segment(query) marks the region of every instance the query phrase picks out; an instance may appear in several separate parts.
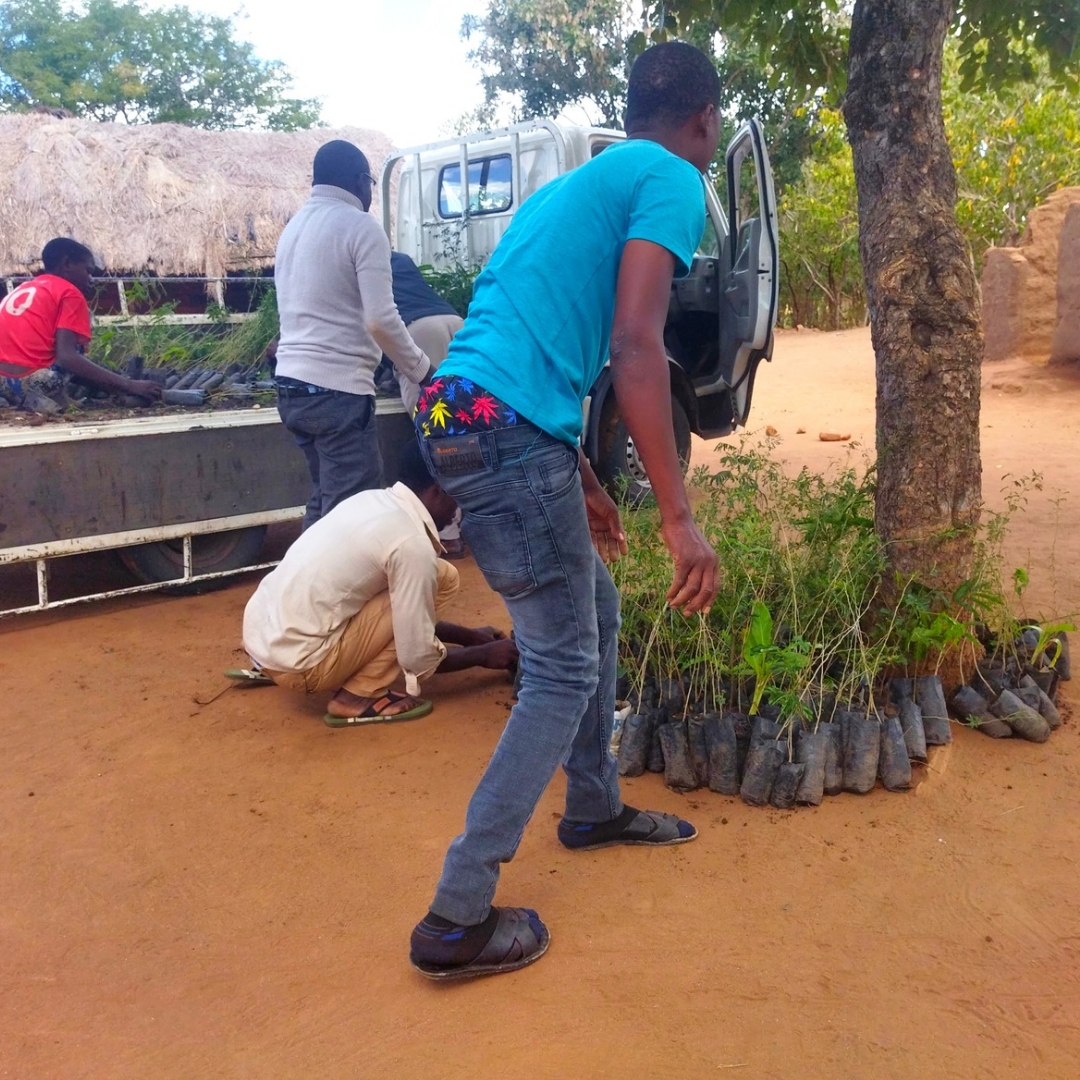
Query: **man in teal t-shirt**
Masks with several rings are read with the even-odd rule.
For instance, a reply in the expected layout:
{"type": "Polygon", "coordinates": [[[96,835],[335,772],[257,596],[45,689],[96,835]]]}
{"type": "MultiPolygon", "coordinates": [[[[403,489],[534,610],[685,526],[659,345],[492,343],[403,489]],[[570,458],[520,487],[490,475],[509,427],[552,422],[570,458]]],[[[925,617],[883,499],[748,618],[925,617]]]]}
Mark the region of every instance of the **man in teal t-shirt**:
{"type": "MultiPolygon", "coordinates": [[[[650,139],[631,139],[608,148],[594,161],[547,184],[523,204],[477,283],[469,320],[456,337],[439,375],[457,375],[472,380],[553,437],[574,445],[582,429],[582,402],[606,363],[621,259],[626,241],[641,240],[663,247],[675,257],[675,276],[685,276],[704,230],[705,208],[701,174],[693,166],[650,139]]],[[[437,393],[426,396],[428,408],[441,397],[437,393]]],[[[432,435],[451,433],[429,424],[432,435]]]]}
{"type": "Polygon", "coordinates": [[[583,400],[609,357],[619,407],[651,479],[675,571],[667,602],[685,613],[707,612],[717,592],[717,557],[693,521],[673,437],[667,360],[663,341],[672,277],[686,274],[705,225],[702,177],[718,146],[720,85],[713,63],[693,46],[671,41],[642,53],[630,74],[625,122],[628,139],[541,189],[521,207],[477,284],[470,312],[437,376],[422,391],[415,419],[431,469],[464,511],[462,533],[488,583],[502,595],[513,620],[522,676],[518,701],[467,810],[465,831],[451,843],[431,909],[411,935],[412,965],[431,978],[459,978],[514,970],[541,957],[551,937],[534,910],[492,906],[500,864],[512,859],[537,802],[560,763],[567,775],[566,807],[557,835],[566,848],[585,850],[617,844],[670,845],[694,839],[695,827],[674,816],[627,807],[620,799],[616,763],[610,751],[619,618],[618,595],[605,565],[627,551],[619,513],[579,450],[583,400]]]}

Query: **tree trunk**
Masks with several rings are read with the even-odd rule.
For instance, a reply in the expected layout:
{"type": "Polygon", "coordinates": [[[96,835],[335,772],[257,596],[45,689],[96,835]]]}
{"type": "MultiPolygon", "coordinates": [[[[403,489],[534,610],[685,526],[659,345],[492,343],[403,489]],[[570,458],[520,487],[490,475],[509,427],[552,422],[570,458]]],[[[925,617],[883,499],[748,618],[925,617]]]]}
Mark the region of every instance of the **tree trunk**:
{"type": "Polygon", "coordinates": [[[955,215],[956,177],[945,134],[941,102],[943,43],[955,12],[955,0],[857,0],[852,19],[845,114],[858,192],[860,253],[865,277],[876,363],[877,525],[895,572],[951,593],[971,572],[981,499],[979,424],[982,343],[977,282],[955,215]]]}

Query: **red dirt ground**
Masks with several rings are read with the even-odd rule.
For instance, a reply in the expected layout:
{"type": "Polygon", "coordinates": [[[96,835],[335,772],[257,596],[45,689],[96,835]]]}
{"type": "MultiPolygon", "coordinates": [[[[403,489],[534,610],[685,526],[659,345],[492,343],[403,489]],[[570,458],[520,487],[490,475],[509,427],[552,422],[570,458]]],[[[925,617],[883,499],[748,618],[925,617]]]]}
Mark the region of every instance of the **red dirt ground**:
{"type": "MultiPolygon", "coordinates": [[[[222,669],[236,662],[240,616],[254,583],[249,579],[204,597],[146,597],[0,622],[0,1076],[16,1078],[499,1078],[840,1078],[844,1080],[1075,1080],[1080,1049],[1080,907],[1076,902],[1080,842],[1080,725],[1070,721],[1046,744],[998,743],[962,728],[910,794],[845,795],[800,812],[761,811],[707,792],[678,797],[651,775],[625,782],[628,801],[685,814],[700,827],[700,840],[679,849],[567,853],[555,841],[562,782],[554,781],[500,886],[500,902],[535,905],[552,929],[553,947],[538,965],[516,974],[452,987],[430,986],[406,964],[407,935],[429,900],[446,844],[460,828],[466,801],[502,728],[511,690],[500,675],[463,673],[429,683],[438,705],[430,718],[403,725],[331,732],[320,721],[321,708],[276,689],[220,691],[222,669]]],[[[984,452],[987,498],[994,502],[1002,475],[1041,469],[1048,483],[1013,530],[1008,557],[1031,568],[1030,613],[1080,610],[1075,503],[1053,505],[1051,489],[1077,491],[1080,381],[1075,374],[1001,365],[984,372],[984,452]]],[[[759,380],[754,425],[779,429],[782,457],[816,466],[847,451],[816,436],[834,429],[873,445],[873,363],[866,332],[785,334],[759,380]]],[[[467,562],[456,618],[507,625],[505,613],[467,562]]]]}

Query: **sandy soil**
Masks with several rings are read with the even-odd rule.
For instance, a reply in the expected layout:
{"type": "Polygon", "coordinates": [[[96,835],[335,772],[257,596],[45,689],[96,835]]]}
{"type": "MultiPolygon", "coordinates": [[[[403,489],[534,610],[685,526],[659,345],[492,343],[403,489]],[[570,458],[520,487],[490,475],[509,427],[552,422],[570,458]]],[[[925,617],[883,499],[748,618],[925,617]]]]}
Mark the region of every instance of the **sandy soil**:
{"type": "MultiPolygon", "coordinates": [[[[910,795],[839,796],[814,811],[765,812],[707,792],[678,797],[652,775],[625,783],[629,801],[686,814],[700,827],[700,840],[683,848],[569,854],[554,840],[563,783],[554,781],[500,886],[500,901],[537,906],[553,932],[552,950],[538,965],[515,975],[453,987],[429,986],[406,965],[407,933],[428,902],[442,857],[507,714],[510,688],[500,675],[463,673],[432,682],[436,713],[415,723],[337,732],[323,727],[319,706],[275,689],[221,691],[221,669],[237,661],[238,623],[252,580],[206,596],[152,597],[0,622],[0,941],[0,1076],[24,1078],[625,1078],[690,1077],[998,1080],[1075,1078],[1080,1047],[1080,910],[1075,901],[1080,842],[1080,725],[1070,721],[1046,745],[994,741],[962,729],[910,795]]],[[[785,335],[759,381],[754,423],[778,427],[784,457],[818,466],[845,449],[816,441],[819,430],[841,430],[872,446],[873,366],[866,333],[785,335]]],[[[1002,366],[986,371],[984,439],[988,501],[1004,476],[1039,467],[1054,488],[1076,490],[1080,383],[1074,375],[1002,366]]],[[[1014,531],[1009,554],[1033,569],[1030,606],[1062,614],[1080,609],[1074,504],[1055,505],[1042,492],[1014,531]]],[[[508,622],[469,563],[455,614],[461,622],[508,622]]]]}

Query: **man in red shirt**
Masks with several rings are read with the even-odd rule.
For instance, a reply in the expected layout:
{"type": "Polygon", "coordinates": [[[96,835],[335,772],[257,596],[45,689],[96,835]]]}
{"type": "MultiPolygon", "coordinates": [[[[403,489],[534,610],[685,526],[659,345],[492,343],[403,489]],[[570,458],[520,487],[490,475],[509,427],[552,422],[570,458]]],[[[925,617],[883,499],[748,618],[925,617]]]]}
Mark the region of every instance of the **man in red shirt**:
{"type": "Polygon", "coordinates": [[[89,361],[79,349],[91,341],[90,313],[86,297],[91,295],[94,257],[87,247],[69,238],[57,238],[48,242],[42,252],[44,272],[15,289],[0,301],[0,376],[18,380],[54,364],[70,374],[107,391],[130,394],[148,401],[160,399],[161,387],[156,382],[130,379],[89,361]]]}

